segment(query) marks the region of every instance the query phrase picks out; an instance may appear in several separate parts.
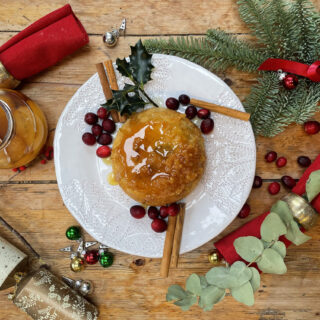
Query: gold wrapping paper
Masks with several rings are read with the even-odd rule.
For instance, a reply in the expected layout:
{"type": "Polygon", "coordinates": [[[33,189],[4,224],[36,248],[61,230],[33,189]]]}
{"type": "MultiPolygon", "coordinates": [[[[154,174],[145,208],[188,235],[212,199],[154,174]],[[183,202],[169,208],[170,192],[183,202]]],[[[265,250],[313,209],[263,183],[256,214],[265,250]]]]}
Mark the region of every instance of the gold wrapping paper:
{"type": "Polygon", "coordinates": [[[42,268],[24,278],[18,285],[15,297],[13,300],[17,307],[24,311],[35,320],[43,320],[47,319],[54,320],[94,320],[98,319],[98,311],[96,307],[85,299],[78,293],[72,289],[49,271],[46,269],[42,268]]]}

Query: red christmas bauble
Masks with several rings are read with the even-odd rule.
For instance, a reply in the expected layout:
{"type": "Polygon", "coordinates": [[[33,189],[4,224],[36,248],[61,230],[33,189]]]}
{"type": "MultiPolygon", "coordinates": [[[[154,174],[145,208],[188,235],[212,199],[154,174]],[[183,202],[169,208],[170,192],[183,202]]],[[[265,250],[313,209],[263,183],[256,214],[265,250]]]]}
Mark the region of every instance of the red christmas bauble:
{"type": "Polygon", "coordinates": [[[290,74],[288,74],[284,77],[283,81],[283,85],[286,89],[290,90],[295,89],[298,83],[298,77],[294,75],[290,74]]]}
{"type": "Polygon", "coordinates": [[[84,257],[87,264],[91,265],[96,264],[99,260],[99,251],[95,249],[88,251],[87,252],[84,257]]]}

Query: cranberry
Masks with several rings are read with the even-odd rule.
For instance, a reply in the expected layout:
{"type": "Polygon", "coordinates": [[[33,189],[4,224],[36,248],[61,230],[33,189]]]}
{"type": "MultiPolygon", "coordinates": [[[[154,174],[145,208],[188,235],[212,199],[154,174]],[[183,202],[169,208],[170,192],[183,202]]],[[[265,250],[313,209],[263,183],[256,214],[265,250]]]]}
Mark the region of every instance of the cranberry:
{"type": "Polygon", "coordinates": [[[97,112],[97,115],[100,119],[104,120],[104,119],[108,118],[109,114],[109,113],[104,107],[100,107],[97,112]]]}
{"type": "Polygon", "coordinates": [[[263,182],[262,183],[262,178],[259,176],[255,176],[254,179],[253,184],[253,188],[259,188],[261,187],[263,182]]]}
{"type": "Polygon", "coordinates": [[[93,135],[98,136],[100,136],[101,135],[103,130],[101,126],[98,124],[96,124],[92,126],[91,130],[93,134],[93,135]]]}
{"type": "Polygon", "coordinates": [[[214,121],[210,118],[206,119],[205,119],[201,122],[201,126],[200,126],[202,133],[207,134],[208,134],[213,130],[214,126],[214,121]]]}
{"type": "Polygon", "coordinates": [[[176,216],[179,212],[180,211],[180,207],[179,204],[175,203],[174,203],[169,206],[167,208],[168,215],[172,216],[176,216]]]}
{"type": "Polygon", "coordinates": [[[102,133],[104,134],[101,134],[97,140],[99,144],[103,145],[107,145],[111,144],[112,140],[112,136],[111,135],[107,133],[102,133]]]}
{"type": "Polygon", "coordinates": [[[133,217],[137,219],[140,219],[144,217],[146,212],[145,209],[145,208],[140,205],[135,205],[130,208],[130,212],[132,216],[133,217]]]}
{"type": "Polygon", "coordinates": [[[18,168],[12,168],[13,173],[14,172],[18,172],[18,168]]]}
{"type": "Polygon", "coordinates": [[[183,105],[185,106],[189,104],[190,102],[190,97],[188,95],[184,94],[183,94],[179,96],[179,102],[183,105]]]}
{"type": "Polygon", "coordinates": [[[112,133],[115,131],[115,124],[113,120],[109,119],[105,119],[102,123],[103,130],[104,130],[111,134],[112,133]]]}
{"type": "Polygon", "coordinates": [[[19,169],[19,171],[23,171],[27,169],[27,167],[25,166],[20,166],[19,169]]]}
{"type": "Polygon", "coordinates": [[[245,218],[249,215],[251,210],[250,206],[249,206],[246,202],[240,211],[238,215],[239,218],[245,218]]]}
{"type": "Polygon", "coordinates": [[[151,228],[156,232],[160,233],[166,231],[167,227],[167,224],[165,220],[159,219],[154,219],[151,224],[151,228]]]}
{"type": "Polygon", "coordinates": [[[96,143],[96,139],[94,135],[92,133],[86,132],[88,133],[84,133],[82,137],[82,140],[85,144],[90,145],[94,145],[96,143]]]}
{"type": "Polygon", "coordinates": [[[110,156],[111,154],[111,148],[107,146],[100,146],[96,151],[96,155],[101,158],[106,158],[110,156]]]}
{"type": "Polygon", "coordinates": [[[277,157],[277,153],[273,151],[268,152],[265,156],[265,160],[268,162],[272,162],[275,161],[277,157]]]}
{"type": "Polygon", "coordinates": [[[187,118],[189,119],[193,119],[197,114],[197,108],[195,106],[191,105],[190,105],[186,108],[185,113],[187,118]]]}
{"type": "Polygon", "coordinates": [[[179,107],[179,101],[175,98],[171,97],[166,100],[166,104],[167,108],[173,110],[177,110],[179,107]]]}
{"type": "Polygon", "coordinates": [[[42,164],[46,164],[47,162],[47,160],[45,159],[43,159],[39,162],[42,164]]]}
{"type": "Polygon", "coordinates": [[[311,163],[311,161],[309,157],[305,156],[299,156],[297,159],[298,164],[303,167],[309,167],[311,163]]]}
{"type": "Polygon", "coordinates": [[[276,162],[277,167],[278,167],[280,168],[285,166],[287,162],[287,159],[284,157],[279,157],[276,162]]]}
{"type": "Polygon", "coordinates": [[[269,184],[268,189],[269,193],[272,195],[273,195],[277,194],[280,190],[280,184],[277,182],[273,182],[269,184]]]}
{"type": "Polygon", "coordinates": [[[91,112],[90,112],[86,114],[84,120],[87,124],[93,125],[93,124],[97,123],[98,119],[98,116],[95,114],[91,112]]]}
{"type": "Polygon", "coordinates": [[[307,134],[312,135],[318,133],[320,130],[320,123],[317,121],[306,121],[304,125],[304,129],[307,134]]]}
{"type": "Polygon", "coordinates": [[[281,180],[284,185],[285,186],[289,188],[290,189],[291,189],[296,186],[296,182],[292,177],[288,176],[283,176],[281,179],[281,180]]]}
{"type": "Polygon", "coordinates": [[[211,113],[209,110],[205,109],[200,109],[199,111],[198,109],[197,116],[201,119],[206,119],[210,117],[211,113]]]}
{"type": "Polygon", "coordinates": [[[153,206],[150,206],[148,209],[148,214],[149,218],[154,219],[158,218],[159,216],[159,209],[158,211],[157,207],[153,206]]]}
{"type": "Polygon", "coordinates": [[[167,217],[168,215],[169,214],[166,206],[161,206],[160,209],[160,215],[162,219],[163,217],[163,219],[167,217]]]}

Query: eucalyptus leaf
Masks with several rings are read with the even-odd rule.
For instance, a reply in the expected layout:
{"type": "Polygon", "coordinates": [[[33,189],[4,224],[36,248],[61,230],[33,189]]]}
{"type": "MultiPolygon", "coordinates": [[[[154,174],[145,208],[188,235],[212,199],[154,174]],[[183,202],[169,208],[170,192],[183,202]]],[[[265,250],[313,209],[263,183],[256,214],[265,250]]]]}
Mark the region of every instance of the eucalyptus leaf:
{"type": "Polygon", "coordinates": [[[203,289],[200,297],[199,304],[206,311],[208,311],[212,309],[213,305],[217,303],[222,300],[225,294],[225,290],[213,285],[211,285],[203,289]]]}
{"type": "Polygon", "coordinates": [[[261,240],[263,244],[264,248],[268,248],[270,246],[271,242],[266,242],[268,241],[261,240]]]}
{"type": "Polygon", "coordinates": [[[197,302],[197,297],[192,295],[191,295],[179,300],[174,302],[175,305],[180,306],[183,311],[185,311],[189,310],[190,307],[197,302]]]}
{"type": "Polygon", "coordinates": [[[250,269],[252,272],[252,277],[250,281],[251,287],[252,285],[253,292],[257,291],[259,289],[260,285],[260,279],[261,281],[260,275],[256,268],[252,267],[250,267],[250,269]]]}
{"type": "Polygon", "coordinates": [[[251,282],[246,282],[246,283],[239,287],[231,289],[231,294],[233,297],[233,298],[242,303],[246,305],[251,306],[254,304],[254,298],[253,289],[250,283],[251,282]]]}
{"type": "Polygon", "coordinates": [[[187,292],[179,285],[175,284],[169,287],[168,290],[166,297],[166,301],[178,300],[186,298],[188,296],[187,292]]]}
{"type": "Polygon", "coordinates": [[[293,219],[293,216],[290,209],[288,205],[285,201],[279,200],[273,205],[270,211],[273,213],[276,213],[282,220],[285,224],[286,225],[288,226],[293,219]]]}
{"type": "Polygon", "coordinates": [[[262,255],[261,259],[257,264],[259,268],[262,272],[276,274],[282,274],[286,273],[287,269],[282,257],[281,256],[278,252],[270,248],[266,249],[265,249],[262,255]]]}
{"type": "Polygon", "coordinates": [[[288,228],[288,233],[287,231],[286,238],[293,243],[298,246],[302,244],[311,239],[312,238],[308,236],[302,232],[301,231],[297,222],[293,220],[290,224],[288,228]]]}
{"type": "Polygon", "coordinates": [[[205,277],[206,276],[201,275],[199,276],[200,280],[201,288],[206,288],[208,285],[208,283],[205,277]]]}
{"type": "Polygon", "coordinates": [[[275,213],[272,212],[268,215],[267,215],[263,222],[261,226],[261,238],[265,241],[270,242],[274,240],[278,240],[279,236],[286,234],[287,230],[286,226],[285,225],[279,216],[275,213]]]}
{"type": "Polygon", "coordinates": [[[318,171],[313,171],[310,175],[308,180],[306,184],[306,192],[308,199],[309,203],[310,202],[319,194],[320,190],[320,170],[316,170],[318,171]]]}
{"type": "Polygon", "coordinates": [[[251,262],[255,260],[258,256],[260,256],[264,249],[264,247],[262,241],[255,237],[251,236],[246,236],[248,237],[240,237],[235,240],[233,244],[237,253],[245,260],[249,262],[251,262]]]}
{"type": "Polygon", "coordinates": [[[198,296],[202,295],[201,294],[201,289],[202,291],[200,279],[198,275],[194,273],[189,276],[186,282],[186,290],[198,296]]]}
{"type": "Polygon", "coordinates": [[[285,258],[286,254],[286,248],[285,244],[281,241],[276,241],[270,248],[278,252],[282,258],[285,258]]]}

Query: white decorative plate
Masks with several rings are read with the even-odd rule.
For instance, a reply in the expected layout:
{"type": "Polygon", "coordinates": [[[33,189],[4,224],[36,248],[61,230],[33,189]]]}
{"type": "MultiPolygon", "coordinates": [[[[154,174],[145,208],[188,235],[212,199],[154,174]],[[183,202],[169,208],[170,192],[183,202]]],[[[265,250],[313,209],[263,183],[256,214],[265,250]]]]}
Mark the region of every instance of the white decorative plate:
{"type": "MultiPolygon", "coordinates": [[[[58,185],[65,205],[86,231],[97,240],[110,247],[131,254],[148,257],[161,257],[164,243],[165,233],[160,234],[153,232],[150,226],[151,221],[147,215],[141,220],[132,219],[128,209],[136,203],[124,193],[119,186],[108,185],[107,176],[112,168],[104,164],[95,154],[96,146],[89,147],[83,144],[81,138],[83,133],[90,130],[89,126],[83,121],[85,113],[91,111],[95,112],[105,100],[97,73],[83,84],[68,103],[61,116],[57,125],[54,144],[55,150],[55,163],[58,185]]],[[[248,197],[251,189],[255,172],[256,154],[255,140],[250,123],[213,113],[215,124],[213,133],[205,136],[207,163],[205,174],[196,189],[184,200],[187,205],[181,248],[181,254],[193,250],[215,237],[227,227],[236,216],[248,197]]],[[[193,97],[244,111],[243,106],[231,89],[219,78],[200,66],[178,57],[155,54],[152,61],[155,68],[152,74],[153,80],[146,85],[145,90],[155,101],[164,106],[166,98],[172,96],[177,97],[183,92],[193,97]]],[[[124,84],[124,78],[117,73],[120,89],[124,84]]]]}

